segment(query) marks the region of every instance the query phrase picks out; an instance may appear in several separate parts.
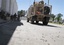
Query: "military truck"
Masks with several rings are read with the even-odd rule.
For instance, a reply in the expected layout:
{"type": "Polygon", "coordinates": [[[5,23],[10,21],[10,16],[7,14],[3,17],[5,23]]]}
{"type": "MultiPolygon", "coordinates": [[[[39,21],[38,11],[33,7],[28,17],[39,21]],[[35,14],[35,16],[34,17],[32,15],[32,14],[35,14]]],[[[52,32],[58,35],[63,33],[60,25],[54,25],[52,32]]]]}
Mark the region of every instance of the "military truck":
{"type": "Polygon", "coordinates": [[[30,6],[27,13],[27,22],[31,21],[32,25],[33,24],[35,20],[38,25],[39,20],[40,21],[42,21],[44,25],[47,25],[49,21],[50,15],[49,17],[50,11],[50,7],[45,5],[44,2],[45,1],[41,1],[37,2],[34,2],[33,5],[30,6]]]}

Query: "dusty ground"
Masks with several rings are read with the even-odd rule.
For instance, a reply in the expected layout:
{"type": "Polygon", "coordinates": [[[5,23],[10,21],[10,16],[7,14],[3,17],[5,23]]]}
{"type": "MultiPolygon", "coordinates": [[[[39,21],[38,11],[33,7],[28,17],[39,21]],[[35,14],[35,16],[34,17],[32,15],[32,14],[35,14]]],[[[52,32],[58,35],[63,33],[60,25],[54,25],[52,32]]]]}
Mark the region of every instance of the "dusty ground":
{"type": "Polygon", "coordinates": [[[28,23],[26,22],[26,18],[22,17],[21,19],[23,20],[19,21],[10,21],[5,23],[1,23],[4,22],[0,20],[1,24],[0,22],[0,45],[64,45],[64,26],[62,25],[58,25],[49,23],[46,27],[44,24],[43,26],[41,22],[38,24],[30,24],[30,22],[28,23]]]}
{"type": "Polygon", "coordinates": [[[10,37],[10,42],[9,40],[8,45],[64,45],[64,26],[60,25],[52,24],[49,23],[47,26],[42,25],[41,23],[37,25],[38,24],[31,24],[26,22],[26,20],[22,20],[20,21],[24,24],[23,25],[17,26],[11,38],[10,37]]]}

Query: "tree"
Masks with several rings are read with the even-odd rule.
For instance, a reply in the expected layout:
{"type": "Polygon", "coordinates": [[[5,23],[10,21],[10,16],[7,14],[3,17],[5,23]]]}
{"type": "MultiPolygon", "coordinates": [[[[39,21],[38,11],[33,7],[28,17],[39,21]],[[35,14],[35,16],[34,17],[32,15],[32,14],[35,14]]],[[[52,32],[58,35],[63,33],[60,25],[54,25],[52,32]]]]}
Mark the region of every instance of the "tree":
{"type": "Polygon", "coordinates": [[[20,11],[18,11],[18,15],[20,15],[20,11]]]}
{"type": "Polygon", "coordinates": [[[22,11],[18,11],[18,15],[23,16],[25,16],[25,10],[20,10],[22,11]]]}
{"type": "Polygon", "coordinates": [[[55,18],[55,15],[53,14],[50,15],[52,19],[53,22],[55,18]]]}
{"type": "Polygon", "coordinates": [[[56,18],[59,23],[60,21],[62,18],[60,18],[64,15],[60,13],[56,15],[58,16],[56,18]]]}

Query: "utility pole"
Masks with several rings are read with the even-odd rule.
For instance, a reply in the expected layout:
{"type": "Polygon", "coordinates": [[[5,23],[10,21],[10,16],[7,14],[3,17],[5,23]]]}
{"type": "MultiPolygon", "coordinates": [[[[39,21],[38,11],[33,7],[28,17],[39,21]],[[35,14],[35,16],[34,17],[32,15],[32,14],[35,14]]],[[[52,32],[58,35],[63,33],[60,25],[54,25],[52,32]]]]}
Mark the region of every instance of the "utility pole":
{"type": "Polygon", "coordinates": [[[34,7],[35,5],[35,0],[34,1],[34,7]]]}
{"type": "Polygon", "coordinates": [[[52,5],[50,5],[50,14],[52,14],[52,5]]]}
{"type": "Polygon", "coordinates": [[[34,1],[35,3],[35,0],[34,1]]]}
{"type": "Polygon", "coordinates": [[[49,0],[48,1],[48,7],[49,5],[49,0]]]}
{"type": "Polygon", "coordinates": [[[35,14],[35,0],[34,1],[34,16],[35,14]]]}

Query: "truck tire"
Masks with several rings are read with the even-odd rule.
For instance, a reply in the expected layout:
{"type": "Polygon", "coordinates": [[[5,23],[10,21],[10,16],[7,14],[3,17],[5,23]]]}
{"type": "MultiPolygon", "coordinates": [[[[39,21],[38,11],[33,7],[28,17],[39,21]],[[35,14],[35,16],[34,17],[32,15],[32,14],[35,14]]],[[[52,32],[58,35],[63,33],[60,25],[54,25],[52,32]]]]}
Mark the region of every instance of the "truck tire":
{"type": "Polygon", "coordinates": [[[29,18],[27,18],[27,22],[29,22],[29,18]]]}
{"type": "Polygon", "coordinates": [[[36,23],[37,25],[39,21],[36,21],[36,23]]]}
{"type": "Polygon", "coordinates": [[[32,16],[31,19],[31,24],[34,24],[34,16],[32,16]]]}
{"type": "Polygon", "coordinates": [[[48,23],[49,22],[43,21],[43,25],[47,25],[48,23]]]}
{"type": "Polygon", "coordinates": [[[45,16],[43,23],[43,25],[47,25],[48,23],[47,19],[48,20],[50,20],[46,17],[45,16]]]}

